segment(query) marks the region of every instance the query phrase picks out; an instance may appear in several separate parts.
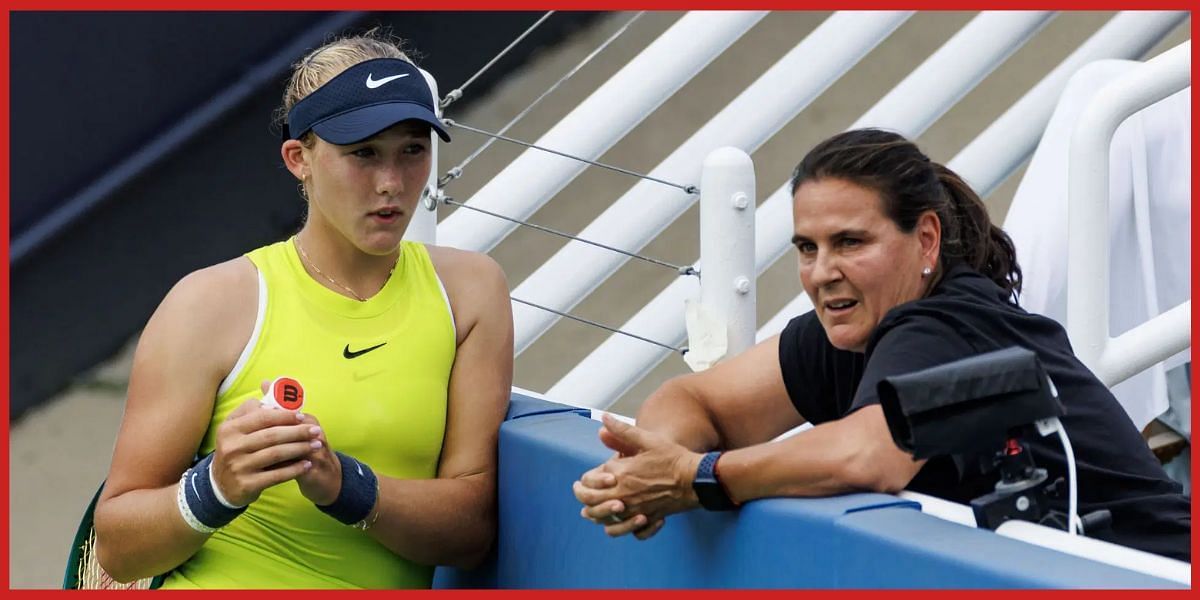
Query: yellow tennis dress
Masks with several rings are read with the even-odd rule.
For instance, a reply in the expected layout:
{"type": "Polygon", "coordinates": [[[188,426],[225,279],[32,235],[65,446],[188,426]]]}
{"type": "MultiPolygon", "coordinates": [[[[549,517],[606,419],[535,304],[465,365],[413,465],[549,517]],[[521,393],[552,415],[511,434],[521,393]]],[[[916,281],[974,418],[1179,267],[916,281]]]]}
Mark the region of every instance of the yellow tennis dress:
{"type": "MultiPolygon", "coordinates": [[[[333,449],[348,454],[369,465],[381,477],[420,479],[435,478],[445,429],[448,381],[456,350],[456,336],[448,300],[423,244],[404,241],[396,267],[381,292],[364,302],[344,297],[319,284],[304,270],[292,238],[248,253],[259,272],[259,302],[255,333],[218,392],[213,417],[200,449],[201,455],[214,451],[216,427],[245,399],[261,396],[260,382],[286,376],[297,379],[305,389],[303,411],[317,417],[333,449]]],[[[291,481],[269,488],[230,524],[214,533],[196,554],[168,575],[163,588],[430,588],[433,570],[395,555],[364,532],[339,522],[318,510],[291,481]]]]}

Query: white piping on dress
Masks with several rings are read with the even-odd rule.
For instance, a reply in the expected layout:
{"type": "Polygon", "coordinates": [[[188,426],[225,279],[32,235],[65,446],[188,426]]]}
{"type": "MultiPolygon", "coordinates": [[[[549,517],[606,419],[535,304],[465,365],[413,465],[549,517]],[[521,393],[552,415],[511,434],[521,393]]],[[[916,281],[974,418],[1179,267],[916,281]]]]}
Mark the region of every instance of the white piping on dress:
{"type": "Polygon", "coordinates": [[[258,283],[258,300],[256,320],[252,335],[243,349],[237,361],[230,372],[222,381],[217,392],[218,397],[227,391],[243,369],[256,345],[264,323],[265,311],[267,304],[267,287],[265,279],[261,271],[257,271],[258,283]]]}
{"type": "Polygon", "coordinates": [[[457,331],[455,323],[453,309],[447,293],[443,283],[435,268],[433,270],[440,289],[441,293],[446,304],[447,309],[450,316],[450,322],[456,343],[457,345],[457,331]]]}

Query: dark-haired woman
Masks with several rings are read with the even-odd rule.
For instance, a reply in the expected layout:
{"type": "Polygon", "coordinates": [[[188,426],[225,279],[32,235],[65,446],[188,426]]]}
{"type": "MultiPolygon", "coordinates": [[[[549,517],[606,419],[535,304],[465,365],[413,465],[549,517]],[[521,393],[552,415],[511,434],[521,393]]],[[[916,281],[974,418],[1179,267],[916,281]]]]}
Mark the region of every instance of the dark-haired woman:
{"type": "MultiPolygon", "coordinates": [[[[1168,478],[1108,389],[1074,357],[1064,329],[1053,320],[1023,311],[1016,302],[1022,277],[1009,236],[991,223],[982,201],[956,174],[929,159],[911,142],[891,132],[868,129],[840,133],[817,146],[801,162],[792,176],[794,230],[800,279],[815,309],[792,320],[783,332],[708,370],[669,380],[644,402],[635,427],[607,417],[599,436],[618,456],[584,474],[573,486],[584,516],[604,526],[609,535],[633,534],[641,540],[656,534],[669,514],[694,508],[729,509],[755,498],[786,496],[820,496],[864,490],[894,492],[906,488],[963,503],[991,491],[997,477],[967,466],[961,474],[948,455],[918,461],[894,444],[880,406],[876,384],[885,378],[1016,345],[1033,350],[1055,383],[1067,413],[1062,419],[1073,445],[1079,473],[1079,515],[1106,508],[1112,512],[1112,526],[1087,535],[1177,559],[1190,560],[1190,499],[1168,478]],[[764,443],[808,421],[814,429],[777,443],[764,443]]],[[[1035,461],[1052,479],[1066,475],[1065,458],[1055,438],[1028,440],[1035,461]]],[[[1066,512],[1066,498],[1055,509],[1066,512]]]]}

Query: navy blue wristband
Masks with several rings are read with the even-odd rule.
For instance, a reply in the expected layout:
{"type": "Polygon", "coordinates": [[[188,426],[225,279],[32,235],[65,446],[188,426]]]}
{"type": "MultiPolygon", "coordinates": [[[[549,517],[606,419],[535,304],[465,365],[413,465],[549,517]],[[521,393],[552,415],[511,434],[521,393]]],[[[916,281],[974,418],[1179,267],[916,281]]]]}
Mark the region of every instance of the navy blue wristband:
{"type": "Polygon", "coordinates": [[[330,505],[315,505],[318,509],[346,525],[354,525],[366,520],[378,500],[378,478],[368,466],[341,452],[335,452],[341,465],[341,488],[337,499],[330,505]]]}
{"type": "Polygon", "coordinates": [[[245,511],[247,507],[231,508],[222,503],[218,498],[213,487],[210,472],[214,454],[208,454],[185,473],[181,481],[183,489],[182,496],[191,515],[204,526],[213,529],[223,527],[245,511]]]}

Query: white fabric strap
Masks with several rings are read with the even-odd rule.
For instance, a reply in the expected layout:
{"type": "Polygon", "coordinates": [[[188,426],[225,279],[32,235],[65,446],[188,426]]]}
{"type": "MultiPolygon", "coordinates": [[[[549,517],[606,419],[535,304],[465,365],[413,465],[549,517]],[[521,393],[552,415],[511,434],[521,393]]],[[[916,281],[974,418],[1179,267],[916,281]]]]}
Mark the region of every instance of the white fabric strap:
{"type": "Polygon", "coordinates": [[[234,505],[225,498],[215,480],[213,472],[215,470],[210,467],[208,470],[209,479],[215,496],[220,503],[227,508],[232,509],[239,509],[247,505],[234,505]]]}
{"type": "Polygon", "coordinates": [[[186,523],[193,529],[198,532],[205,534],[209,534],[214,533],[217,529],[205,525],[198,520],[192,512],[187,502],[185,495],[185,488],[187,475],[188,471],[185,471],[179,483],[177,495],[177,505],[181,515],[186,523]]]}

